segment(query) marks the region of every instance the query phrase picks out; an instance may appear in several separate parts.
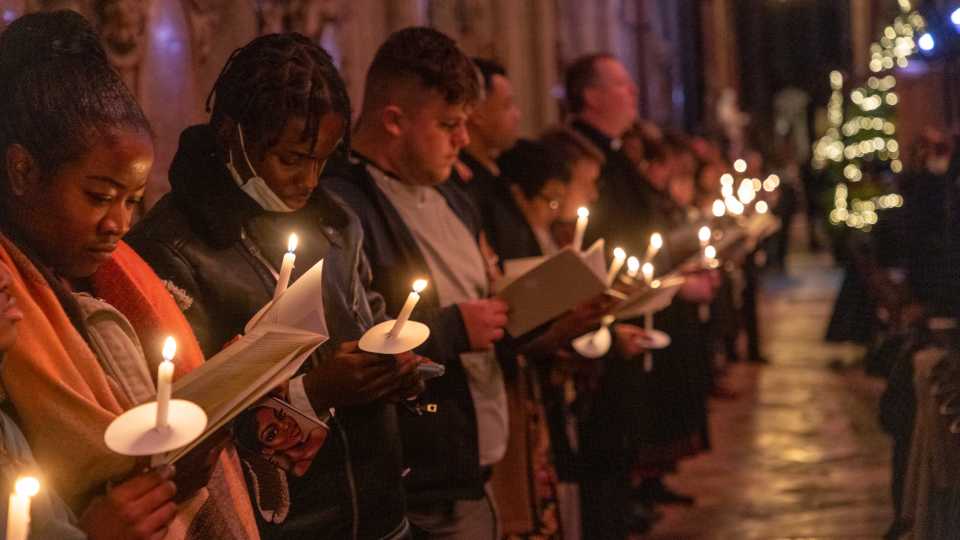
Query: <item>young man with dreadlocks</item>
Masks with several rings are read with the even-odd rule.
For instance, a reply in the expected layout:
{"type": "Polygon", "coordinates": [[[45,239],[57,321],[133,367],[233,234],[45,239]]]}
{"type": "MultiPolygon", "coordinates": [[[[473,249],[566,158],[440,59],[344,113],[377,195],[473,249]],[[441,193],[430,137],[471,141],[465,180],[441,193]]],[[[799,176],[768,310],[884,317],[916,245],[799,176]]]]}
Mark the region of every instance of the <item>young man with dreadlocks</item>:
{"type": "Polygon", "coordinates": [[[298,477],[247,460],[248,485],[255,496],[262,537],[390,539],[408,535],[401,475],[401,458],[395,402],[417,394],[423,387],[415,366],[424,360],[414,355],[380,356],[359,352],[356,341],[368,327],[385,318],[382,297],[369,290],[370,271],[361,248],[363,232],[356,217],[318,184],[320,173],[331,154],[348,147],[350,107],[344,84],[327,53],[299,33],[262,36],[233,53],[211,92],[212,114],[209,123],[184,130],[169,176],[171,189],[127,238],[169,286],[190,321],[207,356],[216,352],[271,298],[288,235],[295,231],[302,239],[292,280],[323,258],[323,304],[331,339],[323,346],[307,372],[289,383],[290,402],[328,420],[332,431],[304,476],[298,477]]]}

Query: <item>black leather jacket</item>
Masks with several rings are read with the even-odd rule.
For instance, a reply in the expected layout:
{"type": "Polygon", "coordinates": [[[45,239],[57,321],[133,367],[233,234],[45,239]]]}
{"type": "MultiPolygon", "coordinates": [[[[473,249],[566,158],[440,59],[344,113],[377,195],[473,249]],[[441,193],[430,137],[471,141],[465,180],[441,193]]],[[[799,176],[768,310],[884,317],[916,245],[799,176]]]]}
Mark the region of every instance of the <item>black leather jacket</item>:
{"type": "MultiPolygon", "coordinates": [[[[276,282],[275,271],[281,259],[288,231],[296,231],[301,239],[293,279],[324,258],[323,303],[330,339],[312,361],[330,361],[332,351],[342,342],[358,339],[372,324],[384,319],[382,298],[368,289],[371,275],[362,250],[362,232],[358,219],[330,194],[318,187],[306,208],[286,215],[266,212],[238,188],[217,153],[213,131],[204,124],[184,130],[170,172],[171,193],[162,198],[126,238],[163,280],[169,280],[208,357],[241,332],[246,322],[271,298],[276,282]]],[[[263,537],[302,538],[387,538],[404,525],[405,506],[401,478],[401,455],[396,406],[382,402],[367,405],[338,409],[330,435],[307,474],[298,480],[291,477],[291,514],[281,526],[260,522],[263,537]]]]}

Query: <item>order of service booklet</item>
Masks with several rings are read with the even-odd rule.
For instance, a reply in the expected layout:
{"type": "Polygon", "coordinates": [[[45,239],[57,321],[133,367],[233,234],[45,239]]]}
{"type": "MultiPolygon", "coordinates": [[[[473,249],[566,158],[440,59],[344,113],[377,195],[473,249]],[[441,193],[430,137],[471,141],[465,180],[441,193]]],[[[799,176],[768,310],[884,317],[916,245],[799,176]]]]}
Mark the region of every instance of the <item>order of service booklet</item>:
{"type": "Polygon", "coordinates": [[[192,401],[204,410],[208,418],[207,427],[199,438],[187,446],[165,454],[158,463],[173,463],[198,445],[210,434],[217,431],[244,411],[252,407],[273,390],[290,380],[313,351],[327,340],[329,336],[323,311],[322,294],[322,279],[323,261],[321,260],[257,313],[246,326],[244,335],[230,344],[199,367],[177,380],[173,387],[173,398],[192,401]]]}
{"type": "Polygon", "coordinates": [[[506,329],[511,336],[518,337],[561,315],[572,308],[601,294],[607,290],[603,239],[597,241],[583,254],[568,248],[548,257],[536,257],[508,260],[504,262],[504,279],[496,297],[505,301],[509,307],[506,329]]]}

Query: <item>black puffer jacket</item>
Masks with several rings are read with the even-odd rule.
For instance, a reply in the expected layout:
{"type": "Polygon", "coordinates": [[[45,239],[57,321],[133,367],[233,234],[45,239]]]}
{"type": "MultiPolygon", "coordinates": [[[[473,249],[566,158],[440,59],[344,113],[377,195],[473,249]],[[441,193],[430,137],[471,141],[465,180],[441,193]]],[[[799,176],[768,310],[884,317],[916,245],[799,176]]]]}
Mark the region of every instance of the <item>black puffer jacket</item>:
{"type": "MultiPolygon", "coordinates": [[[[125,238],[162,278],[181,290],[177,295],[208,357],[243,330],[245,323],[271,298],[276,283],[275,272],[284,251],[288,233],[295,230],[301,238],[293,279],[324,258],[324,309],[331,338],[313,361],[331,361],[331,352],[342,342],[358,339],[367,328],[384,317],[382,297],[367,290],[371,275],[362,250],[362,230],[356,216],[320,187],[304,209],[287,214],[265,212],[236,185],[217,153],[213,131],[206,125],[185,129],[169,174],[172,192],[164,197],[125,238]]],[[[405,507],[400,474],[401,456],[396,407],[388,403],[375,403],[363,406],[338,409],[332,432],[305,477],[291,480],[291,514],[281,526],[260,523],[264,538],[387,538],[405,524],[405,507]]]]}

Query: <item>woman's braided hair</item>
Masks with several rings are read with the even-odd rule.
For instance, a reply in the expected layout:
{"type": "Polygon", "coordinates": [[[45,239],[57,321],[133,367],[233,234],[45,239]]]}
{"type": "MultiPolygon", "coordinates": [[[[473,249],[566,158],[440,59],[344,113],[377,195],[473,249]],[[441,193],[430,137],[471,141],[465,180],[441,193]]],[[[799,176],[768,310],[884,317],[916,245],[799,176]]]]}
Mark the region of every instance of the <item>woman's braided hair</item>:
{"type": "Polygon", "coordinates": [[[206,103],[207,111],[211,113],[210,124],[217,132],[226,119],[231,119],[242,127],[253,148],[262,151],[274,145],[279,139],[287,121],[296,117],[304,118],[306,126],[302,137],[312,145],[316,143],[321,119],[329,112],[341,115],[346,125],[342,150],[349,149],[351,108],[346,86],[328,53],[308,38],[298,33],[285,33],[261,36],[233,52],[211,90],[206,103]]]}
{"type": "MultiPolygon", "coordinates": [[[[85,154],[98,138],[112,138],[112,130],[119,128],[132,128],[152,135],[149,123],[133,96],[109,62],[96,33],[86,19],[72,10],[29,14],[14,21],[0,36],[0,114],[0,153],[17,143],[27,149],[45,177],[55,173],[60,166],[85,154]]],[[[7,172],[0,166],[0,179],[5,185],[7,172]]]]}

